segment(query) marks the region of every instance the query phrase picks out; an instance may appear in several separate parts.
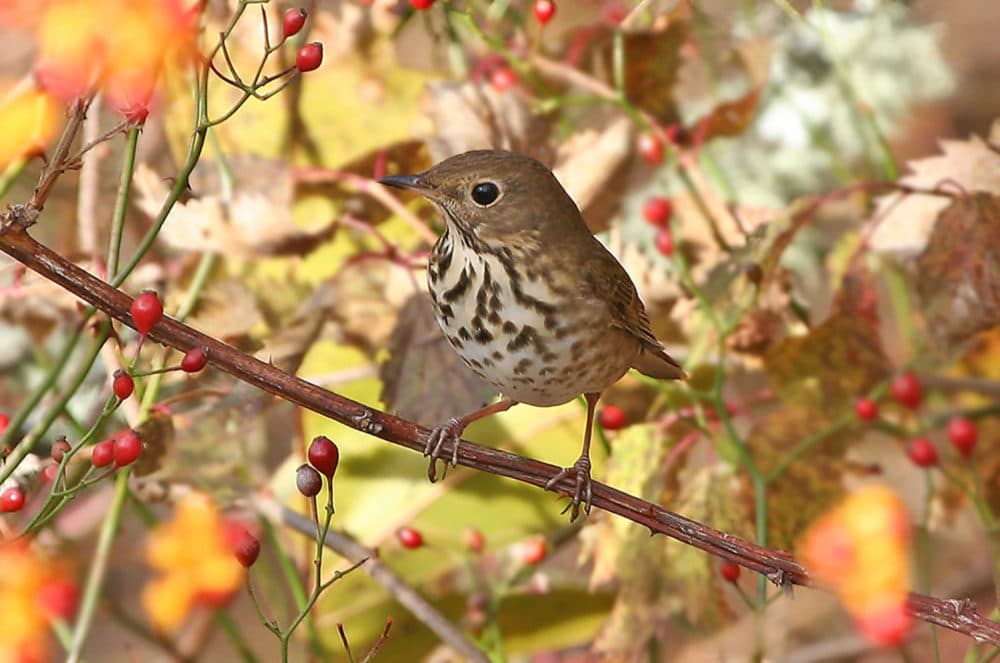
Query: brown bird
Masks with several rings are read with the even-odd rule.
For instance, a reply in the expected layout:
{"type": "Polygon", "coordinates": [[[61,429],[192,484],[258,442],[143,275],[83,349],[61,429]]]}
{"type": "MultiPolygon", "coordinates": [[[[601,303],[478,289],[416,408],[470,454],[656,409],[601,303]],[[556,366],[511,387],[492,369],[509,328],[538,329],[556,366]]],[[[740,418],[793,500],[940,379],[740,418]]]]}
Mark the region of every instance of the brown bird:
{"type": "Polygon", "coordinates": [[[581,503],[589,514],[591,498],[590,447],[595,408],[601,393],[633,368],[655,379],[680,379],[686,376],[679,364],[668,355],[651,330],[648,316],[631,279],[616,258],[590,233],[577,206],[547,167],[526,155],[480,149],[449,158],[421,174],[384,177],[380,183],[417,192],[432,202],[445,218],[446,229],[433,248],[427,274],[436,320],[453,348],[472,370],[499,389],[504,399],[435,428],[428,437],[425,455],[430,455],[429,479],[436,480],[436,462],[447,442],[452,442],[451,464],[456,465],[460,435],[471,422],[521,403],[544,407],[562,404],[584,394],[588,407],[582,454],[574,465],[556,474],[545,486],[548,490],[569,474],[576,474],[571,519],[578,517],[581,503]]]}

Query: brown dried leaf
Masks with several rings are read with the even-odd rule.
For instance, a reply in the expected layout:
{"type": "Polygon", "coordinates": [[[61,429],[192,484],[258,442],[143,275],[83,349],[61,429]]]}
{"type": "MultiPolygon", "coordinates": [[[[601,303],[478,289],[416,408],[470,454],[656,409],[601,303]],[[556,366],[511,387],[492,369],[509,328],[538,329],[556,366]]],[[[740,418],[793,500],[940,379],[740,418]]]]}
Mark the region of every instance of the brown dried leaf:
{"type": "Polygon", "coordinates": [[[201,295],[189,321],[192,326],[209,332],[217,339],[248,349],[246,341],[252,330],[263,322],[263,317],[258,307],[254,293],[241,281],[236,279],[230,279],[214,283],[201,295]]]}
{"type": "Polygon", "coordinates": [[[144,444],[143,452],[135,464],[133,474],[137,476],[146,476],[158,470],[163,466],[165,458],[174,446],[174,432],[173,417],[154,410],[138,429],[139,436],[144,444]]]}
{"type": "MultiPolygon", "coordinates": [[[[203,159],[190,179],[191,196],[173,207],[159,236],[176,249],[216,253],[247,258],[265,255],[304,255],[331,236],[337,228],[333,223],[317,229],[304,231],[295,224],[291,216],[294,190],[292,174],[284,163],[256,157],[232,157],[229,163],[234,179],[231,200],[222,196],[222,184],[217,163],[203,159]]],[[[136,168],[134,183],[137,194],[137,204],[147,215],[156,216],[172,184],[143,163],[136,168]]]]}
{"type": "MultiPolygon", "coordinates": [[[[687,20],[676,20],[670,22],[664,30],[652,32],[631,32],[624,35],[624,52],[625,60],[624,85],[626,96],[631,103],[649,113],[664,125],[678,121],[677,108],[673,93],[681,62],[680,49],[689,36],[690,24],[687,20]]],[[[610,52],[606,57],[612,57],[610,52]]]]}
{"type": "Polygon", "coordinates": [[[485,383],[468,368],[448,344],[434,319],[429,298],[423,293],[416,293],[410,297],[401,309],[388,343],[389,359],[380,366],[380,377],[383,383],[381,398],[391,410],[403,417],[428,426],[439,425],[451,418],[469,413],[486,404],[496,392],[495,388],[485,383]]]}
{"type": "Polygon", "coordinates": [[[607,228],[611,219],[618,211],[623,196],[627,190],[623,181],[627,174],[629,161],[633,147],[633,123],[626,118],[619,118],[601,128],[578,131],[560,144],[553,170],[560,182],[581,209],[585,219],[592,232],[599,232],[607,228]]]}
{"type": "Polygon", "coordinates": [[[760,96],[761,88],[754,88],[738,99],[720,104],[713,109],[710,113],[696,121],[691,132],[693,144],[699,145],[715,137],[739,135],[750,125],[755,116],[760,96]]]}
{"type": "MultiPolygon", "coordinates": [[[[942,154],[907,163],[911,173],[900,180],[902,184],[929,189],[941,186],[954,192],[958,187],[948,185],[948,181],[956,183],[969,192],[985,192],[1000,195],[1000,153],[996,146],[1000,144],[1000,120],[996,120],[988,143],[974,135],[968,141],[948,140],[941,142],[942,154]]],[[[931,195],[892,193],[878,199],[871,223],[878,225],[871,237],[870,247],[876,251],[897,252],[907,255],[916,255],[925,249],[939,215],[950,203],[945,197],[931,195]]]]}
{"type": "Polygon", "coordinates": [[[917,260],[917,292],[931,331],[942,343],[949,346],[966,341],[976,333],[1000,325],[1000,197],[984,193],[957,198],[942,212],[931,234],[926,248],[917,260]]]}
{"type": "Polygon", "coordinates": [[[836,314],[812,329],[806,335],[789,338],[775,345],[764,359],[767,372],[774,388],[786,402],[802,405],[824,413],[848,407],[859,394],[864,393],[889,373],[890,367],[881,347],[877,330],[869,321],[859,316],[848,314],[836,314]]]}
{"type": "Polygon", "coordinates": [[[428,84],[425,99],[425,112],[432,122],[437,134],[427,140],[433,162],[437,162],[453,155],[475,149],[499,149],[515,151],[530,155],[545,163],[552,163],[553,151],[547,142],[550,126],[546,118],[531,111],[524,96],[516,90],[498,92],[492,86],[473,82],[442,81],[428,84]]]}
{"type": "MultiPolygon", "coordinates": [[[[769,533],[769,545],[781,549],[791,549],[801,534],[813,520],[825,511],[844,494],[843,478],[849,467],[843,455],[854,434],[843,430],[828,437],[810,451],[808,456],[788,465],[770,485],[767,494],[769,533]]],[[[761,471],[766,473],[797,445],[831,424],[826,414],[830,410],[810,406],[788,405],[767,413],[757,419],[747,439],[747,444],[761,471]]],[[[747,485],[747,500],[752,503],[752,496],[747,485]]]]}

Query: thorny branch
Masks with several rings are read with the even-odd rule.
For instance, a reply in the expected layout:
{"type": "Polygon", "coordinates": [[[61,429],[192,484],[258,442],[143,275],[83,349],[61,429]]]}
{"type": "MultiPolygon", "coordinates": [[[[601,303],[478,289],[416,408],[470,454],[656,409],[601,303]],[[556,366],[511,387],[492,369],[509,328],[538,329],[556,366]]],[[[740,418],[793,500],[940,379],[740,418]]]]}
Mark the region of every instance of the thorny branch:
{"type": "MultiPolygon", "coordinates": [[[[206,348],[210,364],[238,379],[347,426],[421,453],[429,430],[414,423],[377,410],[295,377],[177,321],[166,317],[147,334],[152,340],[185,352],[195,347],[206,348]]],[[[593,506],[618,515],[648,528],[652,534],[663,534],[764,575],[776,585],[788,591],[793,585],[810,585],[808,571],[785,552],[763,548],[667,510],[655,504],[595,481],[593,485],[593,506]]],[[[21,205],[0,213],[0,250],[115,319],[134,328],[129,311],[132,297],[104,282],[33,239],[25,230],[35,215],[21,205]]],[[[914,617],[967,635],[1000,647],[1000,625],[977,612],[971,599],[941,599],[911,592],[908,605],[914,617]]],[[[458,455],[459,465],[513,479],[542,488],[561,467],[462,440],[458,455]]],[[[576,488],[569,477],[555,485],[554,491],[569,498],[576,488]]]]}

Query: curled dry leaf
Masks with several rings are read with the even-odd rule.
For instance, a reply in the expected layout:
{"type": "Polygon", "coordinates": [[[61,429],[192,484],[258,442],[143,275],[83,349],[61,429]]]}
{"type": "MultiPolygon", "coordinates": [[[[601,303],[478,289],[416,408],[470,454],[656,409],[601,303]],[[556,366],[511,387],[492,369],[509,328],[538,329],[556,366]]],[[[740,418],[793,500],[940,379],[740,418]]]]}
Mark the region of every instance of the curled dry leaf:
{"type": "Polygon", "coordinates": [[[619,118],[612,121],[599,130],[591,129],[577,132],[559,146],[554,171],[557,178],[581,209],[585,219],[592,232],[600,232],[608,227],[611,217],[618,211],[625,188],[623,180],[627,175],[627,166],[632,152],[634,128],[632,122],[626,118],[619,118]]]}
{"type": "Polygon", "coordinates": [[[163,466],[165,458],[174,447],[175,439],[175,432],[172,417],[154,410],[141,425],[137,431],[143,443],[143,450],[134,466],[133,473],[137,476],[146,476],[155,472],[163,466]]]}
{"type": "Polygon", "coordinates": [[[209,330],[214,337],[248,350],[248,344],[239,341],[247,338],[254,329],[264,321],[254,293],[244,282],[237,279],[227,279],[213,283],[201,295],[189,321],[195,327],[204,330],[209,330]]]}
{"type": "Polygon", "coordinates": [[[522,152],[551,165],[553,153],[548,146],[549,122],[545,117],[532,112],[525,98],[513,90],[498,92],[492,86],[468,82],[442,82],[429,83],[425,97],[425,111],[435,129],[435,135],[427,140],[432,159],[435,163],[450,156],[474,149],[499,149],[522,152]]]}
{"type": "MultiPolygon", "coordinates": [[[[234,178],[231,200],[224,197],[217,164],[203,160],[193,173],[190,182],[191,196],[174,206],[159,236],[176,249],[215,253],[247,258],[269,255],[304,255],[335,232],[335,223],[314,230],[304,231],[295,224],[292,218],[294,187],[290,170],[280,162],[254,157],[234,157],[228,162],[234,178]]],[[[156,216],[172,185],[144,164],[137,166],[134,182],[138,205],[147,215],[156,216]]]]}
{"type": "Polygon", "coordinates": [[[1000,196],[981,193],[956,199],[940,214],[925,249],[917,259],[917,291],[932,334],[948,347],[965,341],[978,332],[1000,325],[1000,196]]]}
{"type": "Polygon", "coordinates": [[[381,398],[387,407],[404,417],[429,426],[438,425],[453,417],[460,416],[481,407],[496,393],[495,389],[484,382],[469,369],[447,343],[433,316],[430,300],[425,293],[419,292],[412,295],[402,307],[388,344],[390,356],[380,369],[380,377],[383,383],[381,398]]]}
{"type": "MultiPolygon", "coordinates": [[[[911,173],[900,180],[905,185],[927,189],[941,187],[950,192],[956,192],[961,188],[969,192],[1000,193],[1000,132],[1000,120],[996,120],[988,142],[975,135],[966,141],[948,140],[941,142],[942,154],[907,163],[911,173]]],[[[899,253],[906,256],[915,256],[926,248],[939,215],[950,204],[947,197],[918,194],[891,193],[878,199],[870,224],[876,226],[870,240],[872,250],[899,253]]]]}

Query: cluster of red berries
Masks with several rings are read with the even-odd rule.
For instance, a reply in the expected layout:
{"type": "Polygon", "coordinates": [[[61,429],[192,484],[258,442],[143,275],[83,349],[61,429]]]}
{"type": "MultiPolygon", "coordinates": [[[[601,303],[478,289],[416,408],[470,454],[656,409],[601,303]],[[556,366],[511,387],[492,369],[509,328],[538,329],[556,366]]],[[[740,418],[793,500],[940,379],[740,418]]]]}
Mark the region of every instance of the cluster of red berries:
{"type": "Polygon", "coordinates": [[[93,447],[91,453],[91,462],[94,467],[99,468],[105,467],[113,463],[115,468],[119,468],[129,465],[138,459],[142,451],[142,440],[134,430],[126,430],[115,435],[111,438],[97,443],[93,447]]]}
{"type": "Polygon", "coordinates": [[[654,238],[654,244],[658,251],[666,257],[672,256],[674,251],[674,243],[669,224],[673,214],[673,204],[667,197],[655,196],[643,203],[642,212],[643,216],[648,223],[657,228],[656,234],[654,238]]]}
{"type": "MultiPolygon", "coordinates": [[[[145,291],[133,300],[130,309],[131,316],[140,337],[144,339],[156,324],[162,320],[164,310],[162,302],[156,293],[152,291],[145,291]]],[[[193,348],[185,353],[180,363],[180,369],[188,373],[197,373],[206,367],[208,358],[206,348],[193,348]]],[[[124,370],[120,369],[115,371],[113,375],[112,388],[114,393],[119,400],[125,400],[133,394],[135,386],[134,378],[124,370]]]]}
{"type": "MultiPolygon", "coordinates": [[[[923,401],[923,387],[919,379],[911,372],[903,372],[894,378],[890,384],[890,394],[897,403],[911,410],[918,410],[923,401]]],[[[965,458],[971,457],[978,440],[978,429],[974,421],[964,417],[955,417],[950,420],[947,427],[949,441],[958,453],[965,458]]],[[[918,436],[909,441],[906,448],[907,455],[914,464],[920,467],[931,467],[938,463],[938,451],[934,444],[926,437],[918,436]]],[[[861,398],[855,402],[855,414],[861,421],[870,422],[879,418],[879,404],[870,398],[861,398]]]]}
{"type": "Polygon", "coordinates": [[[296,485],[298,490],[302,495],[312,498],[319,494],[322,487],[322,479],[321,474],[326,477],[328,482],[331,482],[339,464],[339,449],[335,443],[325,436],[317,436],[312,441],[307,450],[308,463],[298,467],[296,473],[296,485]]]}
{"type": "MultiPolygon", "coordinates": [[[[297,51],[295,64],[298,72],[303,73],[315,70],[322,64],[323,56],[323,45],[319,42],[312,42],[304,45],[297,51]]],[[[305,24],[308,14],[304,8],[289,8],[283,16],[282,27],[283,41],[299,33],[305,24]]]]}

